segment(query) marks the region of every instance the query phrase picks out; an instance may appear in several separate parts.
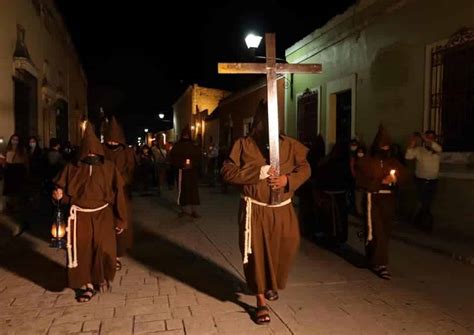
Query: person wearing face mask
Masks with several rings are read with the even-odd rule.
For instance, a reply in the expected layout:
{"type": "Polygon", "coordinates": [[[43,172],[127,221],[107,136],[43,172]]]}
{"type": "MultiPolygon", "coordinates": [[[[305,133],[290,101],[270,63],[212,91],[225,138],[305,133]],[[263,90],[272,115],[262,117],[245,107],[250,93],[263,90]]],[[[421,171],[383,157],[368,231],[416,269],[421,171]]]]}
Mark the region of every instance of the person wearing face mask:
{"type": "Polygon", "coordinates": [[[28,209],[34,212],[38,210],[39,200],[41,188],[43,182],[45,177],[45,162],[42,150],[39,146],[37,137],[32,136],[28,138],[27,157],[28,155],[28,167],[27,188],[29,204],[28,209]]]}
{"type": "Polygon", "coordinates": [[[105,154],[102,145],[94,133],[91,124],[87,123],[82,140],[78,158],[75,162],[68,163],[55,180],[56,187],[52,195],[53,199],[64,204],[71,206],[68,220],[67,235],[67,247],[68,286],[76,291],[76,300],[81,303],[90,301],[96,294],[98,288],[102,291],[110,289],[116,273],[116,235],[120,235],[127,227],[128,223],[127,203],[122,175],[111,161],[104,159],[105,154]]]}
{"type": "Polygon", "coordinates": [[[349,211],[347,199],[348,193],[353,187],[353,177],[351,173],[349,160],[350,160],[349,146],[343,142],[336,142],[327,157],[323,158],[314,173],[315,185],[318,191],[317,196],[317,208],[320,230],[317,238],[318,242],[336,252],[343,252],[344,244],[348,238],[348,217],[349,211]]]}
{"type": "Polygon", "coordinates": [[[431,205],[436,192],[439,174],[440,160],[440,155],[442,152],[442,147],[436,141],[436,135],[434,131],[429,130],[423,135],[416,132],[411,138],[405,156],[406,160],[415,160],[416,164],[415,169],[415,181],[417,186],[419,206],[415,216],[414,222],[419,228],[428,232],[432,232],[433,226],[433,217],[431,213],[431,205]]]}
{"type": "Polygon", "coordinates": [[[355,155],[356,152],[359,147],[359,141],[356,139],[352,139],[350,142],[349,146],[350,148],[351,155],[355,155]]]}
{"type": "MultiPolygon", "coordinates": [[[[3,156],[6,158],[3,160],[4,174],[4,185],[3,194],[6,198],[6,210],[14,215],[19,215],[26,204],[25,201],[26,181],[28,166],[28,157],[19,135],[15,134],[11,136],[7,145],[6,151],[3,156]]],[[[19,220],[23,221],[20,217],[19,220]]]]}
{"type": "Polygon", "coordinates": [[[174,145],[169,154],[169,162],[176,168],[178,175],[178,193],[177,202],[181,210],[179,217],[190,216],[195,219],[201,218],[197,212],[197,208],[200,204],[199,189],[198,183],[199,179],[199,174],[201,163],[201,151],[199,147],[192,142],[192,132],[190,126],[186,124],[181,133],[181,139],[174,145]]]}
{"type": "Polygon", "coordinates": [[[154,157],[148,145],[143,145],[140,150],[138,159],[137,176],[137,182],[139,182],[141,193],[142,196],[146,196],[151,195],[149,192],[149,188],[152,184],[155,163],[154,162],[154,157]]]}
{"type": "Polygon", "coordinates": [[[31,136],[28,140],[27,155],[28,155],[29,179],[35,179],[31,182],[41,183],[43,179],[44,175],[44,171],[45,161],[43,156],[43,152],[39,145],[37,137],[31,136]]]}
{"type": "Polygon", "coordinates": [[[268,119],[267,104],[262,101],[258,106],[254,118],[250,135],[239,139],[235,142],[228,157],[224,163],[221,172],[223,180],[231,184],[238,185],[241,189],[241,195],[239,215],[240,237],[240,247],[242,254],[244,272],[248,287],[256,296],[256,303],[257,307],[254,320],[258,324],[268,324],[270,320],[269,309],[265,300],[275,300],[279,298],[278,290],[283,290],[286,285],[291,265],[298,250],[300,238],[298,218],[291,202],[295,191],[311,176],[311,169],[307,160],[308,148],[298,141],[280,134],[279,146],[280,154],[280,173],[278,177],[269,164],[269,152],[268,119]],[[271,191],[280,192],[281,202],[275,205],[271,204],[271,191]]]}
{"type": "MultiPolygon", "coordinates": [[[[352,179],[349,189],[347,191],[347,195],[348,209],[350,213],[355,214],[356,210],[355,199],[355,181],[356,180],[352,179]]],[[[357,157],[356,156],[357,149],[359,148],[360,144],[357,138],[353,138],[349,143],[349,167],[352,171],[354,165],[357,157]]]]}
{"type": "MultiPolygon", "coordinates": [[[[354,179],[355,177],[356,179],[356,169],[357,171],[359,161],[366,155],[366,150],[364,145],[361,145],[357,148],[356,153],[354,159],[351,160],[351,171],[354,179]]],[[[362,209],[363,201],[363,192],[357,187],[355,187],[354,198],[355,204],[355,214],[359,217],[363,215],[363,207],[362,209]]]]}
{"type": "Polygon", "coordinates": [[[396,204],[396,198],[394,190],[406,180],[406,172],[404,166],[396,159],[390,156],[390,148],[391,140],[389,134],[381,124],[373,143],[371,155],[367,155],[359,160],[356,171],[356,181],[357,187],[365,191],[366,197],[366,253],[370,269],[381,278],[389,280],[391,277],[388,267],[389,258],[388,251],[389,242],[391,231],[395,216],[396,204]]]}
{"type": "Polygon", "coordinates": [[[129,217],[129,224],[126,230],[121,234],[117,236],[117,260],[116,269],[121,271],[122,265],[120,258],[125,256],[126,252],[132,248],[133,244],[133,233],[131,200],[132,192],[132,186],[136,162],[133,149],[127,147],[125,137],[122,128],[118,123],[115,117],[112,116],[107,126],[104,137],[105,141],[103,148],[106,159],[112,161],[120,172],[124,182],[124,190],[126,197],[127,210],[129,217]]]}

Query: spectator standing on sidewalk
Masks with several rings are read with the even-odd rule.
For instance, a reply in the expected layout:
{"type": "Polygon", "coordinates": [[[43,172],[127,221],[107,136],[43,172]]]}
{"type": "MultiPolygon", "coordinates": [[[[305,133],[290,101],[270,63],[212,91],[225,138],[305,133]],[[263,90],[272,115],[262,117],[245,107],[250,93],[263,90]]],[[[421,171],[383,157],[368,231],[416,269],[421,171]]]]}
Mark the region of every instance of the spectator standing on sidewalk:
{"type": "Polygon", "coordinates": [[[24,224],[24,219],[22,214],[26,203],[25,195],[26,191],[26,181],[28,169],[28,157],[23,143],[19,135],[13,134],[10,138],[5,153],[0,158],[0,163],[2,164],[4,171],[4,185],[3,194],[6,198],[7,211],[16,216],[18,216],[19,220],[24,224]]]}
{"type": "Polygon", "coordinates": [[[152,187],[152,182],[155,170],[154,169],[155,166],[154,161],[154,157],[148,145],[143,145],[140,150],[140,153],[138,158],[137,177],[136,175],[137,183],[139,184],[142,197],[143,196],[147,196],[152,195],[148,192],[151,185],[152,187]]]}
{"type": "Polygon", "coordinates": [[[216,182],[216,172],[219,153],[218,147],[217,146],[213,141],[212,135],[210,138],[210,143],[207,152],[208,163],[207,166],[207,173],[209,181],[209,185],[210,187],[214,187],[216,182]]]}
{"type": "Polygon", "coordinates": [[[156,184],[158,191],[158,195],[162,194],[161,193],[161,189],[165,187],[165,183],[167,168],[167,153],[160,141],[154,140],[151,148],[154,159],[155,167],[156,184]]]}
{"type": "Polygon", "coordinates": [[[176,181],[176,168],[171,164],[169,159],[169,155],[174,145],[174,143],[170,141],[168,141],[165,146],[166,155],[167,159],[166,162],[167,169],[166,170],[166,181],[168,188],[168,190],[172,190],[174,188],[176,181]]]}
{"type": "Polygon", "coordinates": [[[436,192],[439,174],[440,159],[440,155],[442,151],[442,147],[435,141],[436,135],[434,131],[428,129],[424,134],[416,133],[411,137],[409,143],[405,156],[406,160],[415,160],[415,180],[417,187],[419,205],[415,217],[414,222],[419,228],[432,233],[433,225],[433,217],[431,213],[431,206],[436,192]]]}

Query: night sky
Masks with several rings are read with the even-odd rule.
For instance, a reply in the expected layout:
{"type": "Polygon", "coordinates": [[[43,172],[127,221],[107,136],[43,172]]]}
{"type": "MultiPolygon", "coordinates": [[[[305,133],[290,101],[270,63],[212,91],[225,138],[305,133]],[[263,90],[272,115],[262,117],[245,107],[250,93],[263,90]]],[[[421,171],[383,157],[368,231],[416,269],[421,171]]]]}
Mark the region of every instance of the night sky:
{"type": "MultiPolygon", "coordinates": [[[[166,10],[159,1],[86,1],[56,0],[57,5],[62,13],[78,52],[89,82],[89,114],[96,114],[99,106],[103,106],[107,114],[115,114],[126,126],[126,131],[130,137],[145,126],[153,128],[159,127],[156,115],[162,111],[169,111],[167,117],[171,118],[171,106],[185,89],[192,83],[211,87],[234,90],[254,79],[243,76],[217,74],[217,62],[222,61],[253,61],[245,45],[244,38],[249,31],[261,34],[268,32],[276,32],[277,57],[284,58],[285,49],[327,22],[333,16],[343,12],[355,0],[336,0],[324,3],[314,2],[312,9],[306,7],[300,2],[294,4],[290,1],[268,1],[261,3],[256,1],[222,2],[218,5],[208,5],[203,2],[177,1],[168,2],[166,10]]],[[[263,42],[256,54],[264,55],[263,42]]]]}

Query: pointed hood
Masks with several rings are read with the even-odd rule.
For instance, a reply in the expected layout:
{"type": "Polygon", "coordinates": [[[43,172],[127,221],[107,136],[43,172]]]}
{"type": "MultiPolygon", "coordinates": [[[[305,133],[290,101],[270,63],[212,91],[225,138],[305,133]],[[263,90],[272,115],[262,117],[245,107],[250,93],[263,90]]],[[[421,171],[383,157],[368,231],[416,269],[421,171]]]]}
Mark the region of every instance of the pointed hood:
{"type": "Polygon", "coordinates": [[[257,106],[256,111],[253,118],[253,123],[252,121],[250,136],[254,138],[258,142],[263,142],[260,144],[268,143],[268,123],[269,125],[268,118],[268,110],[267,103],[262,99],[257,106]]]}
{"type": "Polygon", "coordinates": [[[386,129],[381,123],[379,127],[378,131],[374,139],[372,146],[373,149],[376,150],[384,146],[390,146],[392,142],[391,138],[386,129]]]}
{"type": "Polygon", "coordinates": [[[119,124],[114,116],[112,116],[107,126],[105,134],[105,140],[106,142],[111,141],[119,143],[124,146],[126,146],[126,142],[125,138],[124,133],[121,126],[119,124]]]}
{"type": "Polygon", "coordinates": [[[92,153],[103,157],[105,156],[102,145],[99,140],[95,134],[92,126],[90,122],[87,122],[86,126],[81,143],[79,155],[79,159],[84,159],[88,154],[92,153]]]}

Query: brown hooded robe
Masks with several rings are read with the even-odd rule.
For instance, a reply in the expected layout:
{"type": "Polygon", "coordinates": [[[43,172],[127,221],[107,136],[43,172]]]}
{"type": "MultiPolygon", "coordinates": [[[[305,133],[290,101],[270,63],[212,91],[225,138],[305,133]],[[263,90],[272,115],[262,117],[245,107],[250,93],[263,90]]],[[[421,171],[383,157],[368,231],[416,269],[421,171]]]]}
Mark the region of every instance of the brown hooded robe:
{"type": "Polygon", "coordinates": [[[121,257],[125,255],[126,251],[131,249],[133,245],[133,233],[131,197],[132,184],[136,162],[135,155],[133,149],[127,147],[125,137],[121,127],[113,115],[107,127],[105,137],[105,143],[103,146],[106,159],[112,161],[120,172],[124,182],[125,191],[127,203],[127,211],[129,215],[127,228],[124,232],[117,236],[117,256],[121,257]],[[111,141],[119,143],[119,147],[115,150],[111,149],[107,146],[107,141],[111,141]]]}
{"type": "MultiPolygon", "coordinates": [[[[299,246],[300,236],[298,219],[292,203],[281,207],[268,207],[257,205],[252,205],[251,226],[251,241],[252,253],[248,255],[248,263],[244,264],[244,270],[247,283],[250,290],[257,294],[262,294],[269,290],[277,290],[285,288],[290,268],[299,246]]],[[[259,202],[269,204],[271,191],[266,179],[260,180],[260,168],[269,164],[253,137],[249,136],[238,140],[234,144],[228,159],[224,163],[221,173],[224,181],[233,184],[240,185],[242,196],[247,196],[259,202]]],[[[284,136],[280,136],[280,165],[281,175],[286,174],[288,178],[288,183],[281,196],[282,202],[293,197],[294,192],[310,177],[311,171],[310,166],[306,159],[308,149],[297,140],[284,136]]],[[[241,252],[244,253],[246,214],[246,201],[241,199],[239,213],[239,236],[241,252]]],[[[266,106],[262,105],[258,110],[264,110],[266,116],[266,106]]],[[[254,123],[258,123],[258,118],[256,114],[254,123]]]]}
{"type": "MultiPolygon", "coordinates": [[[[396,187],[404,183],[406,179],[406,169],[398,160],[392,157],[382,157],[378,151],[383,146],[390,146],[391,142],[390,137],[384,127],[380,126],[372,147],[372,155],[367,155],[359,160],[356,170],[356,181],[357,187],[363,189],[367,194],[370,193],[371,199],[370,211],[372,226],[372,240],[367,242],[367,255],[370,266],[388,265],[388,250],[391,231],[396,212],[396,187]],[[395,188],[382,184],[382,180],[389,175],[392,169],[396,170],[397,182],[395,188]]],[[[367,218],[369,208],[367,199],[367,218]]],[[[369,235],[369,227],[367,227],[367,232],[369,235]]]]}
{"type": "Polygon", "coordinates": [[[88,283],[99,285],[108,284],[114,280],[116,264],[116,238],[115,227],[126,228],[128,216],[122,176],[113,163],[103,159],[104,153],[102,146],[93,131],[92,127],[88,124],[83,137],[78,162],[68,164],[56,179],[55,184],[65,192],[62,201],[86,209],[95,209],[108,204],[106,208],[91,213],[77,212],[77,251],[78,267],[68,269],[68,280],[70,288],[79,288],[88,283]],[[83,161],[90,152],[97,155],[101,158],[97,164],[88,164],[83,161]]]}
{"type": "Polygon", "coordinates": [[[178,169],[178,179],[181,178],[178,182],[178,203],[180,206],[195,205],[200,205],[198,183],[200,162],[201,160],[201,152],[198,146],[193,143],[191,139],[191,130],[189,126],[187,126],[182,130],[181,140],[174,145],[169,155],[169,160],[172,165],[178,169]],[[189,168],[186,167],[186,160],[190,160],[190,164],[189,168]],[[182,138],[185,134],[189,136],[189,139],[182,138]]]}

